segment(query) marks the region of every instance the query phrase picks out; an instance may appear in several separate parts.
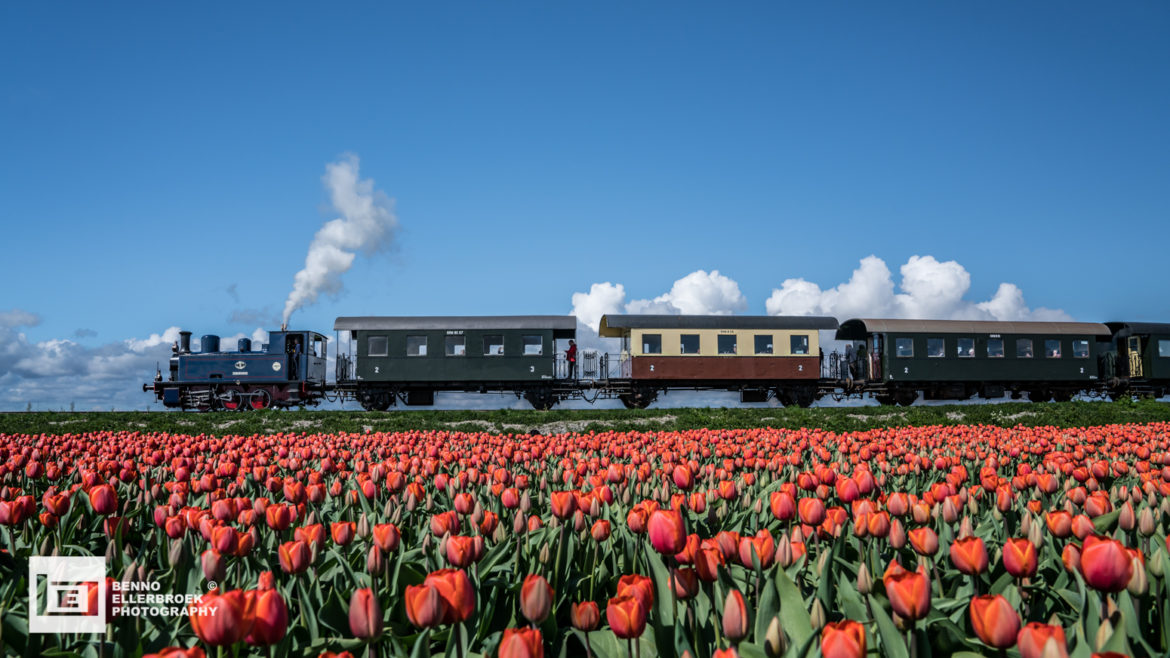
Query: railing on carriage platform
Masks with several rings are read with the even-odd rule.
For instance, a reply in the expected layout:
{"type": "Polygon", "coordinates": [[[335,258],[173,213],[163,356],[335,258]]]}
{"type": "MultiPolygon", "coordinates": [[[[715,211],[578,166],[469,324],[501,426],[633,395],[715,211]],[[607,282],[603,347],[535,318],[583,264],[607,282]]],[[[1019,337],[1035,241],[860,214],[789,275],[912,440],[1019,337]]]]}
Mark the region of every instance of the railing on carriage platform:
{"type": "MultiPolygon", "coordinates": [[[[628,359],[623,362],[619,354],[610,354],[592,350],[582,350],[578,352],[576,368],[573,379],[589,381],[605,381],[609,379],[624,378],[630,377],[630,364],[628,359]]],[[[560,379],[569,379],[569,364],[566,357],[563,353],[559,353],[556,357],[554,364],[555,378],[560,379]]]]}

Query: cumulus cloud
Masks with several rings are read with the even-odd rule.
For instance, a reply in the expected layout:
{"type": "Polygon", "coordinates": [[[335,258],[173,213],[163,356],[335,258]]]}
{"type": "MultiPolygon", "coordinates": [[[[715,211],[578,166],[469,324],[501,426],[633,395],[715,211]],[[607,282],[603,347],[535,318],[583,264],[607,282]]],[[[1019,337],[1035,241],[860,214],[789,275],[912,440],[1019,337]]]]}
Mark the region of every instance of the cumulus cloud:
{"type": "Polygon", "coordinates": [[[393,202],[381,192],[374,189],[374,181],[359,179],[359,159],[352,155],[340,161],[327,165],[323,181],[329,191],[333,208],[340,216],[325,223],[318,231],[311,242],[303,269],[295,274],[293,289],[284,305],[283,320],[286,324],[293,311],[314,303],[321,294],[337,295],[342,289],[342,275],[350,269],[358,251],[370,256],[389,247],[399,224],[392,208],[393,202]]]}
{"type": "Polygon", "coordinates": [[[649,314],[728,315],[746,310],[748,305],[736,281],[716,271],[697,270],[676,281],[668,292],[650,299],[637,299],[626,302],[625,286],[608,282],[592,284],[588,293],[579,292],[572,294],[573,315],[584,325],[597,332],[602,315],[620,313],[649,314]]]}
{"type": "MultiPolygon", "coordinates": [[[[0,409],[62,409],[74,406],[78,409],[144,409],[153,405],[152,398],[142,392],[141,384],[153,379],[156,367],[166,370],[171,343],[178,339],[179,327],[171,327],[143,338],[137,337],[88,348],[72,340],[57,338],[34,342],[14,327],[0,325],[0,409]]],[[[267,342],[267,333],[258,328],[251,336],[254,342],[267,342]]],[[[224,345],[234,349],[234,339],[224,345]]]]}
{"type": "Polygon", "coordinates": [[[1057,309],[1029,308],[1020,289],[1012,283],[1002,283],[990,301],[972,302],[965,298],[971,286],[970,273],[956,260],[941,262],[932,256],[913,256],[899,268],[901,279],[897,293],[892,274],[884,260],[871,255],[862,259],[848,281],[823,291],[818,285],[801,278],[786,279],[766,300],[765,307],[768,315],[825,315],[839,318],[870,317],[1020,321],[1029,320],[1064,321],[1072,319],[1067,313],[1057,309]]]}

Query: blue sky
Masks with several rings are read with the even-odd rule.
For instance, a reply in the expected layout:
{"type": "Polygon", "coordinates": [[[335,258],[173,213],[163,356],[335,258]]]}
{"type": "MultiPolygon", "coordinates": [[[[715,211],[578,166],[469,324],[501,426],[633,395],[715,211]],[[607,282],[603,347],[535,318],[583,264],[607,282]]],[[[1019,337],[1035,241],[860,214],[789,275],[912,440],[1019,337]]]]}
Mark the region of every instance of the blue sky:
{"type": "Polygon", "coordinates": [[[801,7],[769,3],[496,3],[156,4],[114,7],[89,4],[6,3],[0,9],[0,208],[5,232],[0,257],[7,284],[0,296],[10,358],[0,357],[0,385],[23,390],[0,401],[8,407],[33,394],[62,401],[71,377],[93,378],[96,371],[49,363],[44,377],[35,373],[36,358],[115,358],[118,347],[179,325],[199,333],[248,334],[280,312],[315,232],[337,213],[321,180],[327,165],[355,153],[362,178],[393,200],[399,227],[388,251],[355,259],[341,294],[296,312],[292,323],[329,332],[336,315],[569,313],[573,295],[605,281],[624,286],[625,302],[660,298],[691,273],[716,271],[736,284],[743,302],[708,309],[762,314],[786,280],[802,279],[824,292],[849,280],[871,254],[887,265],[897,288],[913,255],[956,264],[969,276],[962,309],[991,300],[1005,281],[1020,289],[1029,309],[1044,307],[1080,320],[1170,320],[1170,293],[1157,282],[1156,264],[1169,237],[1170,129],[1170,8],[1163,3],[847,3],[801,7]]]}

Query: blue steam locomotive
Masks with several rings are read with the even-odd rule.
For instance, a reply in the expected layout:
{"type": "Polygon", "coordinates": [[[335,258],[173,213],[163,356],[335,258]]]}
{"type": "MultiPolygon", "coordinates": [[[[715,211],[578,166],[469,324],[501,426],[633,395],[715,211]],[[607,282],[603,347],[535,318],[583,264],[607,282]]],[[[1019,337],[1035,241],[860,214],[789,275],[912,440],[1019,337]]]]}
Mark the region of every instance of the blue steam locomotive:
{"type": "Polygon", "coordinates": [[[220,337],[206,334],[200,338],[199,351],[191,351],[191,331],[180,331],[180,340],[173,344],[169,365],[169,378],[158,371],[153,382],[144,385],[144,391],[154,393],[156,399],[169,408],[204,410],[234,410],[317,405],[326,393],[326,337],[313,331],[282,331],[270,332],[267,344],[254,346],[249,338],[239,338],[236,351],[220,350],[220,337]]]}

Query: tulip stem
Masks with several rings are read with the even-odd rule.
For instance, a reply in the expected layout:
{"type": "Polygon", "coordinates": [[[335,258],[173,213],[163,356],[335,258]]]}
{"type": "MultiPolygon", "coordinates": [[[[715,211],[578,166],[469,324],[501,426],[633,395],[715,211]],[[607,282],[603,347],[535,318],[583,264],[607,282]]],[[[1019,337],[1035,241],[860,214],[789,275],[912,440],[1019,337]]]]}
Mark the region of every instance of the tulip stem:
{"type": "Polygon", "coordinates": [[[592,568],[590,574],[590,600],[595,600],[594,596],[597,570],[598,553],[599,551],[598,542],[594,542],[592,561],[592,568]]]}

